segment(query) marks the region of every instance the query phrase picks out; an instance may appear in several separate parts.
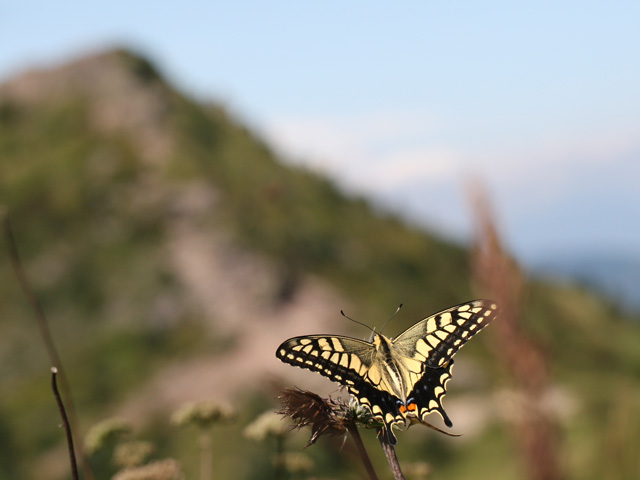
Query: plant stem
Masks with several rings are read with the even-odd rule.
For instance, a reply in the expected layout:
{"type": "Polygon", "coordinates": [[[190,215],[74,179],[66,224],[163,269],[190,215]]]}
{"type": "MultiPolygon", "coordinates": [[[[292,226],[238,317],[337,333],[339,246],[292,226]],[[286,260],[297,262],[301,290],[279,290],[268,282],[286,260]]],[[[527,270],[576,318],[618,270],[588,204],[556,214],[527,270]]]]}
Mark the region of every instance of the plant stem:
{"type": "Polygon", "coordinates": [[[395,480],[405,480],[404,474],[402,473],[398,459],[396,455],[394,447],[390,444],[384,431],[379,431],[378,438],[380,442],[392,472],[395,480]]]}
{"type": "Polygon", "coordinates": [[[285,476],[284,450],[284,437],[281,435],[276,435],[275,439],[276,441],[275,469],[275,480],[284,480],[285,476]]]}
{"type": "Polygon", "coordinates": [[[200,480],[213,480],[212,474],[213,472],[212,465],[212,454],[211,450],[212,446],[211,437],[211,430],[208,429],[200,434],[199,442],[200,450],[200,458],[201,462],[200,475],[200,480]]]}
{"type": "Polygon", "coordinates": [[[356,425],[349,423],[348,430],[352,437],[356,446],[359,455],[369,476],[370,480],[378,480],[378,478],[370,459],[367,453],[356,425]]]}
{"type": "MultiPolygon", "coordinates": [[[[11,264],[18,282],[34,312],[38,328],[51,363],[56,367],[60,377],[61,385],[67,405],[69,427],[76,437],[79,437],[74,403],[72,398],[70,386],[52,336],[44,310],[37,296],[30,283],[22,264],[9,219],[8,209],[4,205],[0,205],[0,220],[7,243],[7,247],[11,264]]],[[[77,447],[80,458],[85,479],[92,480],[94,477],[81,441],[77,447]]]]}
{"type": "Polygon", "coordinates": [[[73,480],[79,480],[72,433],[63,402],[58,390],[57,381],[57,374],[58,372],[56,367],[52,367],[51,370],[52,375],[51,378],[53,392],[61,415],[66,435],[72,474],[73,480]]]}

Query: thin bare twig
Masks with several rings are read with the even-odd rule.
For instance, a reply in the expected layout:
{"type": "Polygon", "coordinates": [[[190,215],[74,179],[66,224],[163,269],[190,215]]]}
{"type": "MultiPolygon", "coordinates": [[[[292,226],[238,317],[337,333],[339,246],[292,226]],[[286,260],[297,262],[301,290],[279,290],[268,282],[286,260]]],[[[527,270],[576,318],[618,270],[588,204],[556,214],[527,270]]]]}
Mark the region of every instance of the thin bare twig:
{"type": "MultiPolygon", "coordinates": [[[[66,397],[70,397],[69,387],[66,380],[66,376],[63,371],[60,358],[54,343],[52,335],[43,309],[28,279],[25,271],[23,267],[11,226],[8,213],[6,207],[0,206],[0,216],[2,220],[4,235],[7,241],[7,245],[9,256],[13,270],[18,282],[34,312],[38,327],[46,350],[52,364],[59,369],[63,391],[66,397]]],[[[73,407],[69,403],[70,415],[73,418],[73,407]]]]}
{"type": "MultiPolygon", "coordinates": [[[[78,433],[76,412],[67,376],[64,371],[61,360],[55,345],[44,310],[29,280],[23,267],[9,218],[8,210],[5,205],[0,205],[0,218],[4,235],[7,242],[7,247],[12,268],[20,286],[35,314],[36,322],[43,342],[51,363],[55,366],[60,376],[62,391],[66,400],[68,413],[68,421],[71,430],[77,438],[78,433]]],[[[79,443],[78,450],[81,459],[84,476],[87,480],[93,480],[93,475],[83,447],[79,443]]]]}
{"type": "Polygon", "coordinates": [[[356,447],[359,456],[369,476],[370,480],[379,480],[373,466],[364,446],[363,442],[357,427],[354,422],[353,424],[349,424],[347,428],[352,437],[356,447]]]}
{"type": "Polygon", "coordinates": [[[379,431],[378,438],[386,457],[391,469],[393,475],[395,480],[406,480],[400,466],[395,450],[388,440],[387,436],[384,431],[379,431]]]}
{"type": "Polygon", "coordinates": [[[51,370],[52,375],[51,377],[52,387],[54,394],[62,419],[67,441],[72,474],[73,480],[79,480],[77,465],[75,454],[72,432],[62,399],[58,390],[57,381],[57,375],[58,371],[56,367],[52,367],[51,370]]]}

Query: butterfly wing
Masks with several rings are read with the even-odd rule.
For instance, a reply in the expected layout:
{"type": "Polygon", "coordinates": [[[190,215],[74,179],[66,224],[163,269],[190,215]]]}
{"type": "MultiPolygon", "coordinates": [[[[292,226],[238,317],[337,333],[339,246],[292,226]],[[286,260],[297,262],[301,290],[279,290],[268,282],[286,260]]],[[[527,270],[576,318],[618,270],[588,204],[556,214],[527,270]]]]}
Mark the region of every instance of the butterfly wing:
{"type": "Polygon", "coordinates": [[[498,311],[495,303],[488,300],[475,300],[449,308],[422,320],[408,329],[393,340],[394,351],[398,354],[398,363],[404,367],[410,380],[407,395],[410,410],[415,410],[415,414],[421,421],[425,421],[428,414],[435,411],[441,415],[447,426],[453,426],[442,405],[442,400],[446,392],[446,384],[451,377],[452,357],[468,340],[492,321],[496,316],[498,311]]]}
{"type": "Polygon", "coordinates": [[[290,338],[281,344],[276,351],[276,356],[285,363],[317,372],[349,388],[364,381],[365,376],[373,361],[375,354],[375,348],[371,343],[353,338],[341,336],[317,335],[290,338]]]}
{"type": "Polygon", "coordinates": [[[394,349],[400,354],[419,361],[430,367],[440,367],[446,364],[465,343],[494,319],[497,313],[497,307],[494,302],[486,300],[474,300],[442,311],[420,321],[402,333],[393,340],[394,349]]]}

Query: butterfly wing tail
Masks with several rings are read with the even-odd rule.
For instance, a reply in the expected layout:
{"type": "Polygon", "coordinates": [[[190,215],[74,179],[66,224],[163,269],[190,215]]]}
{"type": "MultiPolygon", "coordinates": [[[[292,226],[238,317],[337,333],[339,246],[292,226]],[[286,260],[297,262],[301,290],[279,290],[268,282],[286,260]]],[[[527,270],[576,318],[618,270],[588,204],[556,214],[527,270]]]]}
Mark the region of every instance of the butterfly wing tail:
{"type": "Polygon", "coordinates": [[[423,376],[416,384],[411,394],[411,398],[418,404],[418,416],[420,420],[424,422],[429,414],[436,411],[442,418],[447,427],[452,427],[452,422],[443,408],[442,401],[446,393],[446,386],[451,377],[451,371],[454,363],[452,359],[445,367],[434,368],[426,367],[423,376]]]}
{"type": "Polygon", "coordinates": [[[397,445],[397,438],[392,429],[393,424],[384,423],[386,424],[385,425],[383,429],[382,428],[379,434],[383,436],[385,441],[389,444],[393,446],[397,445]]]}

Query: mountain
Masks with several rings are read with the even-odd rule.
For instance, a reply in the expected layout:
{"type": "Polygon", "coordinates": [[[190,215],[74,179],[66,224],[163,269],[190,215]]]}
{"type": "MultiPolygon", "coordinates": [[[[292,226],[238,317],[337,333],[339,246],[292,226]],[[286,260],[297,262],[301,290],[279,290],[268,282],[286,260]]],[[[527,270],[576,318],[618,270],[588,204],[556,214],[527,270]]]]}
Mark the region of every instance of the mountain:
{"type": "MultiPolygon", "coordinates": [[[[190,478],[196,476],[195,441],[169,427],[169,414],[183,402],[208,398],[231,401],[240,411],[236,426],[222,427],[213,444],[222,478],[270,478],[269,447],[250,444],[241,435],[243,427],[262,410],[276,407],[277,388],[294,385],[334,394],[336,388],[319,376],[278,363],[274,354],[278,343],[294,335],[329,332],[366,336],[370,332],[345,320],[339,312],[380,328],[401,302],[405,306],[384,331],[393,336],[426,315],[475,297],[468,250],[372,207],[365,199],[350,196],[317,174],[283,163],[267,145],[218,104],[200,104],[172,87],[149,61],[126,50],[95,54],[52,69],[25,73],[0,84],[0,203],[6,206],[25,268],[42,303],[67,371],[83,429],[109,415],[124,417],[158,445],[158,455],[180,457],[190,478]]],[[[638,429],[618,429],[617,415],[637,415],[640,325],[581,287],[531,281],[527,287],[524,329],[536,337],[552,360],[555,397],[551,408],[566,436],[567,467],[576,478],[599,478],[629,461],[623,452],[610,461],[600,461],[600,452],[620,445],[640,446],[638,429]]],[[[3,394],[0,399],[0,478],[69,478],[57,411],[49,387],[49,361],[40,342],[33,313],[18,286],[6,255],[0,255],[0,375],[3,394]]],[[[401,438],[398,455],[408,461],[429,461],[445,478],[514,478],[522,468],[505,422],[511,385],[491,352],[504,346],[491,344],[484,333],[457,356],[454,378],[445,406],[456,424],[469,434],[464,440],[450,439],[417,427],[401,438]]],[[[328,477],[358,478],[360,472],[327,443],[306,451],[315,458],[317,471],[328,477]]],[[[98,459],[97,478],[110,478],[107,461],[98,459]]],[[[377,447],[373,434],[366,439],[372,450],[377,447]]]]}
{"type": "Polygon", "coordinates": [[[548,277],[562,279],[583,284],[603,293],[624,308],[639,312],[640,308],[640,257],[630,255],[603,253],[595,251],[584,253],[574,253],[551,254],[533,263],[532,270],[537,274],[548,277]]]}

